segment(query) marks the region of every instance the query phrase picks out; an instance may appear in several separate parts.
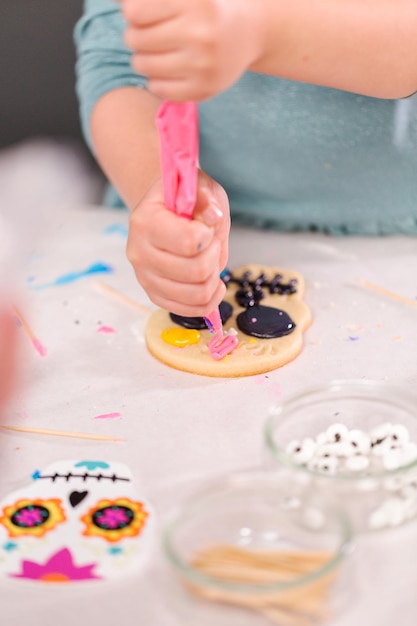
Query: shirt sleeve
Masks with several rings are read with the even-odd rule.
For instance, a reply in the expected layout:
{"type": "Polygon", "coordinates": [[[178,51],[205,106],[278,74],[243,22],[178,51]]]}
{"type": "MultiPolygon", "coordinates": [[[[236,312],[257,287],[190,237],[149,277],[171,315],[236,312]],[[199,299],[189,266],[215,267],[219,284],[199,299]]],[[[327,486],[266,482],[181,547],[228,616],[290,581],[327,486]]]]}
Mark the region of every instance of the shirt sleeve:
{"type": "Polygon", "coordinates": [[[83,15],[76,24],[74,36],[77,58],[75,70],[76,74],[76,90],[79,102],[81,123],[84,136],[89,148],[93,151],[90,128],[90,120],[93,109],[98,100],[106,93],[117,88],[129,86],[146,87],[146,78],[134,72],[130,64],[131,53],[123,43],[123,34],[125,23],[118,4],[112,0],[85,0],[83,15]]]}

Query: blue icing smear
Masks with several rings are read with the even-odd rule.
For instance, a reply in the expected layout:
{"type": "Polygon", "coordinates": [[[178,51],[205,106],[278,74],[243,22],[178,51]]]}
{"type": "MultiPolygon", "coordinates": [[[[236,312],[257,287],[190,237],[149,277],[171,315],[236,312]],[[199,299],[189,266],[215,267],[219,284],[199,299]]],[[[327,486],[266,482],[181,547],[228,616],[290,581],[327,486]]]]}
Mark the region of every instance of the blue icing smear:
{"type": "Polygon", "coordinates": [[[41,474],[40,470],[35,470],[35,471],[32,475],[32,479],[35,480],[39,479],[41,475],[41,474]]]}
{"type": "Polygon", "coordinates": [[[18,547],[17,543],[13,542],[8,542],[3,545],[4,552],[5,551],[10,552],[18,548],[18,547]]]}
{"type": "Polygon", "coordinates": [[[108,549],[108,553],[112,555],[117,555],[123,553],[123,549],[121,547],[113,546],[108,549]]]}
{"type": "Polygon", "coordinates": [[[128,238],[128,229],[126,225],[118,223],[115,223],[110,225],[104,229],[104,234],[109,235],[114,234],[118,234],[124,238],[128,238]]]}
{"type": "Polygon", "coordinates": [[[99,461],[80,461],[73,466],[76,467],[84,467],[89,470],[102,469],[107,469],[111,466],[108,463],[99,461]]]}
{"type": "Polygon", "coordinates": [[[111,273],[114,271],[111,266],[102,262],[98,262],[91,265],[85,269],[80,271],[72,272],[63,275],[57,278],[53,281],[49,283],[44,283],[39,285],[35,285],[31,288],[35,290],[40,290],[56,286],[59,286],[74,282],[87,276],[95,274],[104,273],[111,273]]]}

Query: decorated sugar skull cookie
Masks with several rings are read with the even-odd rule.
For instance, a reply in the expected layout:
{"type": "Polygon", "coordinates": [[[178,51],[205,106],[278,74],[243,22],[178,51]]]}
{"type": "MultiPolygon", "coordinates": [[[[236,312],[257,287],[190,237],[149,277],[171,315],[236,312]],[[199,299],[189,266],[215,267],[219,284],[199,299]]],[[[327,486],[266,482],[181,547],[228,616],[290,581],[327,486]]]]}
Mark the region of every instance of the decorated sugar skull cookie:
{"type": "Polygon", "coordinates": [[[34,473],[30,484],[6,496],[0,503],[0,578],[17,581],[30,581],[34,583],[79,583],[109,580],[137,572],[144,564],[149,553],[154,525],[154,516],[150,503],[135,489],[132,474],[124,464],[83,460],[78,461],[60,461],[34,473]]]}
{"type": "Polygon", "coordinates": [[[305,281],[297,271],[282,268],[250,264],[225,272],[221,275],[227,287],[226,296],[220,306],[220,310],[225,333],[234,333],[238,340],[236,349],[221,360],[214,360],[209,352],[208,345],[212,337],[203,318],[187,318],[173,315],[161,309],[152,312],[146,327],[145,336],[148,349],[157,359],[174,368],[197,374],[222,377],[235,377],[259,374],[282,366],[296,357],[302,349],[304,332],[311,322],[311,313],[304,301],[305,281]]]}

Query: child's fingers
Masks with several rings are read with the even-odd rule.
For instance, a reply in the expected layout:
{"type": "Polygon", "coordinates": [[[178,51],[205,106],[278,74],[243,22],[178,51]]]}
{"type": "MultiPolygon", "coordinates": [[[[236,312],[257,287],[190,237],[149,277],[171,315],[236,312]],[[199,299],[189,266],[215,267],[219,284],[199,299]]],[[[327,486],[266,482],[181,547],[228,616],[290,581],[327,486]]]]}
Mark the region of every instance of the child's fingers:
{"type": "Polygon", "coordinates": [[[153,54],[148,54],[136,53],[132,55],[131,62],[132,67],[137,73],[147,76],[151,82],[168,80],[171,85],[174,81],[181,82],[185,81],[192,70],[193,66],[193,59],[184,54],[184,51],[176,51],[153,54]]]}
{"type": "Polygon", "coordinates": [[[153,248],[148,250],[147,257],[147,263],[155,275],[186,284],[195,284],[199,286],[205,283],[213,273],[219,275],[222,269],[220,262],[221,256],[221,246],[219,240],[214,240],[210,247],[194,258],[189,258],[181,257],[153,248]]]}
{"type": "MultiPolygon", "coordinates": [[[[212,243],[214,236],[214,229],[200,221],[191,221],[179,216],[168,210],[165,206],[144,203],[133,211],[130,218],[130,224],[128,244],[128,249],[135,246],[138,240],[146,240],[152,247],[183,257],[193,257],[199,254],[212,243]]],[[[207,208],[207,218],[214,222],[217,216],[216,210],[207,208]]]]}
{"type": "Polygon", "coordinates": [[[226,289],[225,284],[216,276],[217,284],[209,298],[205,294],[196,290],[195,286],[189,289],[178,288],[176,284],[172,284],[173,290],[166,284],[166,297],[161,295],[164,286],[158,282],[158,290],[153,292],[147,292],[153,303],[162,308],[178,315],[189,317],[200,317],[209,315],[219,304],[224,297],[226,289]]]}
{"type": "Polygon", "coordinates": [[[163,0],[163,2],[155,2],[155,0],[141,0],[139,3],[138,0],[122,0],[122,11],[126,21],[139,27],[145,27],[154,26],[165,21],[171,20],[181,14],[181,4],[176,0],[163,0]]]}
{"type": "Polygon", "coordinates": [[[169,279],[165,276],[161,276],[154,274],[144,275],[143,279],[149,286],[149,293],[156,292],[160,298],[166,299],[170,299],[185,303],[189,306],[205,306],[211,301],[218,286],[219,278],[219,274],[216,268],[208,278],[202,284],[180,282],[169,279]]]}
{"type": "Polygon", "coordinates": [[[138,28],[134,26],[128,26],[124,32],[124,42],[128,48],[138,53],[147,54],[172,52],[178,50],[179,46],[178,33],[175,28],[175,21],[170,23],[165,22],[153,27],[147,28],[138,28]]]}

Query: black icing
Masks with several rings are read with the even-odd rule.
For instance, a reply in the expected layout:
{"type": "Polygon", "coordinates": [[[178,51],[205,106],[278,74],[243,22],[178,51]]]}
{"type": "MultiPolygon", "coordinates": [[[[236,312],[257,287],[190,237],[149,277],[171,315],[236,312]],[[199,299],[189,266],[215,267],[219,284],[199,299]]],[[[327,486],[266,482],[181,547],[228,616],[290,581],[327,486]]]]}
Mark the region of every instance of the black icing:
{"type": "Polygon", "coordinates": [[[239,285],[240,289],[250,289],[253,291],[260,291],[264,288],[268,289],[270,294],[275,295],[291,295],[297,292],[297,279],[290,279],[287,283],[283,282],[283,276],[279,273],[274,276],[271,281],[268,281],[264,273],[254,278],[251,277],[251,272],[247,271],[240,277],[235,277],[229,270],[225,270],[222,274],[221,277],[226,286],[232,282],[239,285]]]}
{"type": "MultiPolygon", "coordinates": [[[[205,322],[203,317],[185,317],[170,313],[170,317],[173,322],[185,328],[189,329],[198,330],[202,330],[207,328],[207,324],[205,322]]],[[[223,324],[232,316],[233,311],[233,307],[227,301],[222,301],[219,306],[221,319],[223,324]]]]}
{"type": "MultiPolygon", "coordinates": [[[[295,329],[296,325],[287,313],[277,308],[260,305],[260,301],[265,297],[265,291],[269,291],[270,295],[285,296],[295,294],[297,290],[297,279],[291,279],[285,283],[281,274],[276,274],[269,282],[263,272],[254,277],[249,270],[239,277],[233,275],[227,268],[220,276],[227,288],[232,282],[239,286],[234,296],[237,304],[245,309],[237,316],[236,323],[241,332],[249,336],[265,339],[277,338],[290,334],[295,329]]],[[[184,317],[170,313],[170,317],[173,322],[187,329],[204,330],[207,326],[203,317],[184,317]]],[[[232,315],[234,309],[228,302],[224,301],[220,303],[220,312],[223,325],[232,315]]]]}
{"type": "Polygon", "coordinates": [[[256,305],[248,308],[240,313],[236,319],[237,325],[240,330],[247,335],[264,339],[269,339],[281,337],[290,334],[295,329],[296,325],[286,312],[272,307],[260,305],[256,305]]]}

